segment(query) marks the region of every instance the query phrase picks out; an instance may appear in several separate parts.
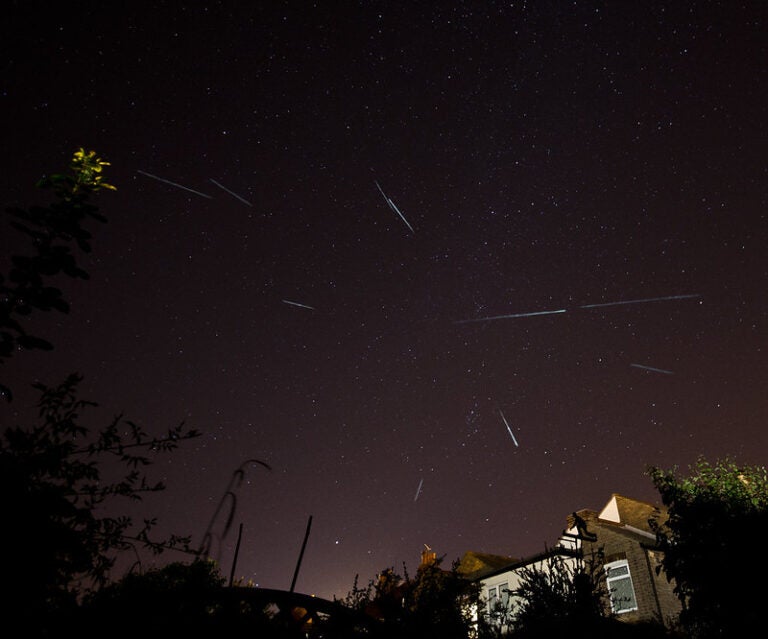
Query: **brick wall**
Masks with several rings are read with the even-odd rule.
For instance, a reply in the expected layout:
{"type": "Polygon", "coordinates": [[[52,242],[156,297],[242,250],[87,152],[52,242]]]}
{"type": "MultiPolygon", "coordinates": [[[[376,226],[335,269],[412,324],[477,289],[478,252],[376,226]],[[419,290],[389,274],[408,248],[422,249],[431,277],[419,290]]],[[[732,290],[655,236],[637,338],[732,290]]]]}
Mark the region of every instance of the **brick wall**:
{"type": "Polygon", "coordinates": [[[652,541],[644,537],[595,520],[588,522],[589,530],[597,534],[597,541],[584,543],[585,556],[602,549],[606,563],[622,559],[627,560],[637,602],[638,609],[617,615],[618,619],[629,622],[657,620],[667,623],[680,612],[680,604],[664,574],[656,575],[656,567],[661,558],[661,553],[646,548],[652,541]]]}

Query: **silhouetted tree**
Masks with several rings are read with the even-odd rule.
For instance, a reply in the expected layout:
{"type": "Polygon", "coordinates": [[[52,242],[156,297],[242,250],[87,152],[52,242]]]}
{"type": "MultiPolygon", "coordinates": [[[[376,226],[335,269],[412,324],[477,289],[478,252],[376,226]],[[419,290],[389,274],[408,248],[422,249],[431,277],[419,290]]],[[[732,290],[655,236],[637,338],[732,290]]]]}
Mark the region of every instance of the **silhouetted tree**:
{"type": "Polygon", "coordinates": [[[519,586],[511,591],[512,613],[504,619],[509,625],[507,636],[512,638],[543,639],[586,637],[612,639],[659,639],[669,636],[662,623],[629,623],[620,621],[611,611],[604,572],[602,551],[598,550],[586,557],[580,551],[571,555],[551,552],[542,566],[532,566],[521,569],[519,586]]]}
{"type": "MultiPolygon", "coordinates": [[[[50,285],[50,280],[60,274],[75,278],[87,279],[89,274],[78,265],[75,255],[78,250],[83,253],[91,252],[91,235],[84,225],[88,220],[107,221],[90,200],[91,196],[102,189],[116,189],[103,180],[103,168],[109,164],[98,157],[95,152],[80,149],[73,156],[70,165],[71,174],[54,174],[43,178],[37,183],[40,188],[53,190],[55,201],[47,207],[33,206],[28,209],[10,208],[5,211],[11,217],[11,226],[32,241],[31,254],[11,256],[11,268],[6,275],[0,274],[0,365],[18,350],[31,349],[52,349],[52,344],[46,340],[28,333],[24,325],[26,319],[35,311],[57,311],[67,313],[69,309],[60,289],[50,285]]],[[[0,395],[10,400],[13,393],[8,385],[0,383],[0,395]]]]}
{"type": "Polygon", "coordinates": [[[288,628],[269,612],[239,596],[238,589],[228,589],[215,561],[197,558],[190,563],[177,562],[142,573],[132,573],[86,597],[76,619],[77,636],[83,639],[94,639],[108,636],[114,639],[164,639],[181,636],[187,637],[204,636],[210,637],[243,636],[289,639],[305,638],[305,634],[296,629],[288,628]]]}
{"type": "Polygon", "coordinates": [[[522,568],[518,587],[511,591],[515,608],[512,624],[513,637],[542,637],[557,636],[570,630],[577,634],[594,628],[611,614],[600,553],[584,558],[580,553],[568,554],[550,553],[542,567],[532,566],[522,568]]]}
{"type": "Polygon", "coordinates": [[[768,527],[768,473],[764,467],[738,465],[729,458],[712,464],[700,457],[687,476],[681,475],[677,469],[664,470],[651,466],[649,473],[668,511],[668,520],[652,522],[661,548],[664,552],[662,566],[668,578],[674,579],[676,592],[683,606],[679,621],[687,635],[695,639],[750,636],[762,625],[763,612],[756,603],[762,590],[755,585],[768,568],[768,560],[764,551],[765,531],[768,527]]]}
{"type": "Polygon", "coordinates": [[[119,497],[140,501],[143,494],[164,490],[163,483],[149,483],[144,470],[151,462],[150,455],[174,450],[183,441],[198,436],[197,432],[179,425],[160,437],[149,436],[141,427],[119,415],[95,433],[81,423],[82,412],[96,403],[77,398],[77,387],[80,377],[72,374],[64,383],[53,389],[38,383],[40,423],[27,427],[9,427],[0,436],[0,482],[4,497],[0,544],[4,557],[2,568],[4,623],[17,623],[31,636],[43,636],[76,607],[79,597],[93,588],[105,584],[118,552],[143,547],[157,554],[171,548],[189,551],[189,538],[176,536],[160,540],[149,537],[156,520],[150,519],[135,525],[131,517],[106,515],[105,506],[112,506],[119,497]],[[114,480],[105,480],[101,471],[107,463],[114,480]]]}
{"type": "Polygon", "coordinates": [[[438,558],[418,567],[415,579],[409,580],[405,595],[405,606],[408,612],[407,618],[414,637],[423,637],[433,634],[443,638],[465,638],[469,636],[473,628],[471,612],[471,604],[476,603],[479,595],[478,587],[459,573],[457,561],[448,571],[441,567],[442,559],[438,558]]]}
{"type": "MultiPolygon", "coordinates": [[[[39,423],[6,428],[0,435],[0,483],[5,497],[0,543],[5,559],[2,566],[3,595],[0,599],[4,624],[29,637],[65,636],[72,634],[95,636],[173,636],[183,629],[222,632],[244,630],[257,631],[271,619],[261,611],[248,611],[249,604],[231,595],[212,563],[203,560],[210,547],[211,526],[219,513],[217,509],[201,548],[190,548],[191,538],[173,535],[160,539],[151,534],[157,520],[148,518],[139,523],[121,513],[117,499],[141,500],[145,494],[164,490],[162,482],[149,482],[145,470],[155,454],[174,450],[180,443],[199,435],[182,424],[160,436],[152,436],[120,414],[100,429],[85,427],[81,414],[96,403],[78,398],[79,374],[72,374],[58,387],[34,384],[39,393],[39,423]],[[194,559],[190,565],[177,563],[142,575],[138,561],[128,576],[116,583],[110,574],[120,553],[144,548],[157,555],[169,549],[184,552],[194,559]]],[[[90,220],[107,221],[89,200],[97,191],[116,188],[104,181],[103,169],[110,164],[82,148],[73,155],[68,175],[56,174],[42,178],[37,186],[54,191],[54,201],[49,207],[8,208],[13,227],[33,242],[28,255],[13,255],[8,276],[0,275],[0,365],[20,349],[52,349],[50,341],[28,334],[24,320],[35,311],[69,311],[61,290],[49,284],[58,275],[87,279],[89,275],[77,264],[76,253],[90,253],[90,232],[83,226],[90,220]]],[[[234,485],[243,479],[245,462],[236,472],[226,495],[233,502],[225,528],[225,535],[234,514],[234,485]]],[[[268,637],[287,637],[275,624],[270,624],[268,637]]],[[[11,400],[10,387],[0,384],[0,394],[11,400]]],[[[247,460],[268,467],[258,460],[247,460]]]]}
{"type": "Polygon", "coordinates": [[[128,574],[120,580],[86,596],[79,617],[79,636],[93,637],[106,635],[112,637],[159,636],[171,636],[195,628],[199,631],[204,631],[210,620],[220,614],[222,605],[220,595],[224,582],[214,562],[199,560],[189,564],[171,563],[162,568],[128,574]]]}
{"type": "Polygon", "coordinates": [[[472,616],[473,605],[478,601],[478,586],[461,575],[458,569],[458,562],[454,562],[450,570],[441,569],[442,558],[437,558],[431,562],[420,565],[414,577],[410,577],[404,565],[402,576],[390,568],[384,570],[365,588],[360,588],[356,577],[354,588],[341,602],[354,610],[362,612],[379,621],[381,626],[368,628],[376,637],[411,638],[432,636],[450,639],[465,639],[475,634],[476,624],[472,616]]]}

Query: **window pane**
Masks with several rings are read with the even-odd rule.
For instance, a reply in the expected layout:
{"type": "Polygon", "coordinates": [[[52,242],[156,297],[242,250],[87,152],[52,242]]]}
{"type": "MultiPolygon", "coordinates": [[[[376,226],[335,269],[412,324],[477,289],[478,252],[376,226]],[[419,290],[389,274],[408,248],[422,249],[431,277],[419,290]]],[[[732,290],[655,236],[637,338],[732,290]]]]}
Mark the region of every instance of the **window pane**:
{"type": "Polygon", "coordinates": [[[499,596],[501,600],[502,605],[505,609],[509,607],[509,596],[508,583],[503,583],[499,585],[499,596]]]}
{"type": "Polygon", "coordinates": [[[607,569],[608,578],[613,578],[618,577],[629,574],[628,566],[624,565],[620,565],[622,566],[611,567],[607,569]]]}
{"type": "Polygon", "coordinates": [[[616,612],[621,612],[627,610],[635,609],[637,606],[633,589],[631,579],[627,578],[623,578],[610,581],[609,586],[613,605],[616,612]]]}
{"type": "Polygon", "coordinates": [[[629,568],[626,560],[621,560],[605,566],[607,578],[607,587],[610,594],[611,604],[614,612],[619,613],[637,609],[637,604],[629,568]]]}
{"type": "Polygon", "coordinates": [[[497,598],[497,591],[496,587],[494,587],[489,589],[488,594],[488,608],[489,612],[493,612],[495,610],[497,598]]]}

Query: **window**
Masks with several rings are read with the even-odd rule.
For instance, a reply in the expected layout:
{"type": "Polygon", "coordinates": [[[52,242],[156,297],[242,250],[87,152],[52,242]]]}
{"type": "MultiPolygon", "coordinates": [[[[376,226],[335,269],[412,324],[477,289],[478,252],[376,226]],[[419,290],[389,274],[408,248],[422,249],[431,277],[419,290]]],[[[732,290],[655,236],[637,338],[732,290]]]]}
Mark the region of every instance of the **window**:
{"type": "Polygon", "coordinates": [[[507,581],[486,589],[487,613],[487,622],[498,631],[504,629],[510,622],[510,600],[509,585],[507,581]]]}
{"type": "Polygon", "coordinates": [[[488,589],[488,611],[492,614],[495,610],[498,595],[497,594],[497,587],[493,587],[488,589]]]}
{"type": "Polygon", "coordinates": [[[507,610],[509,607],[509,600],[510,596],[508,583],[504,582],[498,586],[499,593],[499,597],[501,601],[501,606],[503,610],[507,610]]]}
{"type": "Polygon", "coordinates": [[[613,612],[619,614],[635,610],[637,610],[637,603],[627,560],[620,560],[605,565],[607,579],[606,584],[610,597],[613,612]]]}

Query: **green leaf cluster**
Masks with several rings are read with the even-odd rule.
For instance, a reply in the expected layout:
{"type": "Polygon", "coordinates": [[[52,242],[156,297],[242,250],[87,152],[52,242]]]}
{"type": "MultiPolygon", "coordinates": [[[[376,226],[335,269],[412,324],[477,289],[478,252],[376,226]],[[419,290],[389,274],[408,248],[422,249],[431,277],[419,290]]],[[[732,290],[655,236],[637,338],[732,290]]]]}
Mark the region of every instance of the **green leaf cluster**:
{"type": "MultiPolygon", "coordinates": [[[[71,173],[46,176],[37,183],[40,188],[54,190],[54,201],[48,206],[33,206],[26,209],[13,207],[6,210],[11,226],[31,242],[31,251],[26,254],[12,255],[10,267],[6,274],[0,273],[0,365],[17,351],[35,349],[51,350],[53,346],[47,339],[27,333],[26,321],[32,313],[55,311],[68,314],[69,308],[61,290],[52,284],[54,277],[61,275],[77,279],[88,279],[89,275],[77,262],[77,253],[91,253],[91,233],[86,227],[87,221],[107,222],[90,200],[93,195],[102,189],[115,190],[114,186],[103,181],[103,169],[110,164],[98,157],[95,152],[81,149],[74,154],[70,164],[71,173]]],[[[12,398],[12,391],[8,384],[0,384],[0,396],[12,398]]]]}
{"type": "Polygon", "coordinates": [[[679,620],[688,635],[696,639],[739,635],[759,626],[761,614],[759,607],[755,605],[755,585],[768,568],[768,559],[763,551],[765,531],[768,527],[768,475],[764,467],[740,465],[728,457],[713,464],[701,456],[685,475],[678,468],[666,469],[651,466],[649,473],[667,510],[666,519],[651,522],[664,555],[662,566],[668,578],[674,580],[675,591],[684,607],[679,620]]]}

